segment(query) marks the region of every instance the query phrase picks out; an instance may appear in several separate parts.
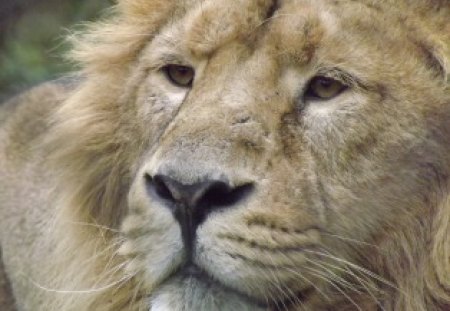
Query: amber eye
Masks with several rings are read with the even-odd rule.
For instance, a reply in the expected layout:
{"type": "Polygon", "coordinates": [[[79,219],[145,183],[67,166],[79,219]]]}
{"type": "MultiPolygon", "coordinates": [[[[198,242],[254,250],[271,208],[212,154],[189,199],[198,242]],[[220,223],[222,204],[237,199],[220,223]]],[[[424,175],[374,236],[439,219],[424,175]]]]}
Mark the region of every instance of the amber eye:
{"type": "Polygon", "coordinates": [[[318,99],[325,100],[333,98],[337,96],[349,87],[346,85],[339,81],[328,77],[318,76],[314,78],[310,82],[305,95],[306,98],[314,99],[318,99]]]}
{"type": "Polygon", "coordinates": [[[194,69],[191,67],[171,64],[166,66],[162,69],[165,73],[168,79],[175,85],[181,87],[191,87],[192,83],[194,79],[195,73],[194,69]]]}

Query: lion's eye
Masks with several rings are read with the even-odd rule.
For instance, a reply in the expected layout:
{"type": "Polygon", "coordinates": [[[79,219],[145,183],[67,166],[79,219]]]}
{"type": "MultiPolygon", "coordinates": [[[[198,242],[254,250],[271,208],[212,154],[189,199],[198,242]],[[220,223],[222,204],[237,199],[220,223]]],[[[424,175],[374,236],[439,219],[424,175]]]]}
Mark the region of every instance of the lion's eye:
{"type": "Polygon", "coordinates": [[[171,64],[164,67],[163,66],[163,70],[169,80],[175,85],[181,87],[191,87],[192,83],[194,79],[195,73],[194,69],[191,67],[171,64]]]}
{"type": "Polygon", "coordinates": [[[306,98],[315,99],[325,100],[333,98],[337,96],[345,90],[348,89],[346,85],[332,78],[320,76],[317,76],[312,79],[309,84],[305,96],[306,98]]]}

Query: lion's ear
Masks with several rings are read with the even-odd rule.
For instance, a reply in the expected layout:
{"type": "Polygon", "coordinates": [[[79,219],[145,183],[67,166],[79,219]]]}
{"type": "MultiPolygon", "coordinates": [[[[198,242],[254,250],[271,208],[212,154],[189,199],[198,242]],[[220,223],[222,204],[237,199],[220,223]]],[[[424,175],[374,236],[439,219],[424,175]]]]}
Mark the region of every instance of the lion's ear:
{"type": "Polygon", "coordinates": [[[433,70],[441,77],[443,77],[445,82],[450,82],[450,0],[405,0],[407,7],[411,8],[413,24],[420,24],[418,28],[414,27],[415,40],[420,40],[420,47],[425,53],[428,67],[433,70]]]}
{"type": "Polygon", "coordinates": [[[439,57],[439,55],[436,56],[436,57],[440,63],[441,64],[442,72],[444,79],[444,80],[446,83],[450,83],[450,56],[448,57],[444,57],[446,56],[439,57]]]}
{"type": "Polygon", "coordinates": [[[421,39],[414,38],[413,41],[421,54],[422,60],[426,66],[433,74],[436,78],[445,82],[446,84],[450,79],[449,75],[450,73],[450,62],[449,53],[447,52],[443,42],[434,37],[429,35],[427,36],[423,35],[421,39]]]}
{"type": "Polygon", "coordinates": [[[430,66],[438,75],[438,77],[442,77],[445,83],[450,82],[450,55],[448,50],[449,46],[439,46],[437,47],[426,48],[426,55],[427,61],[430,66]]]}

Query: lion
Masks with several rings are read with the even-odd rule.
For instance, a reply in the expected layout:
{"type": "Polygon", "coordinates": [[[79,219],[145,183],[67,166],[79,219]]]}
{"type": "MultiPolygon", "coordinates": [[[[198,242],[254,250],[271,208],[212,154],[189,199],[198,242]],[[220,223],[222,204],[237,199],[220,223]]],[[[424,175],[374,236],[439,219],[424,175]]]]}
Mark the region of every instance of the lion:
{"type": "Polygon", "coordinates": [[[199,0],[119,0],[105,18],[72,35],[71,59],[80,64],[77,73],[37,87],[5,103],[0,110],[0,229],[2,258],[17,310],[99,311],[230,310],[404,310],[425,311],[450,310],[450,3],[446,0],[254,0],[225,1],[199,0]]]}

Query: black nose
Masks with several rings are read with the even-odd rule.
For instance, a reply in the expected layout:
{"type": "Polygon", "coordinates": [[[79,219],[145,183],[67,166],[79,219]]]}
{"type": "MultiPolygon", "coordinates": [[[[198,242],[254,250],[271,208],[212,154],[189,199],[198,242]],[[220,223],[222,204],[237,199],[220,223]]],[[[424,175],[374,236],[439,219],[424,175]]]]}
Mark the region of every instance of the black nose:
{"type": "Polygon", "coordinates": [[[146,180],[147,186],[152,195],[157,197],[163,200],[165,205],[172,209],[174,216],[180,224],[185,242],[190,244],[195,234],[197,228],[206,218],[211,212],[218,209],[232,206],[243,200],[253,187],[250,183],[235,187],[231,186],[227,180],[217,180],[205,179],[196,183],[190,184],[184,184],[168,176],[159,174],[152,177],[146,174],[146,180]]]}

